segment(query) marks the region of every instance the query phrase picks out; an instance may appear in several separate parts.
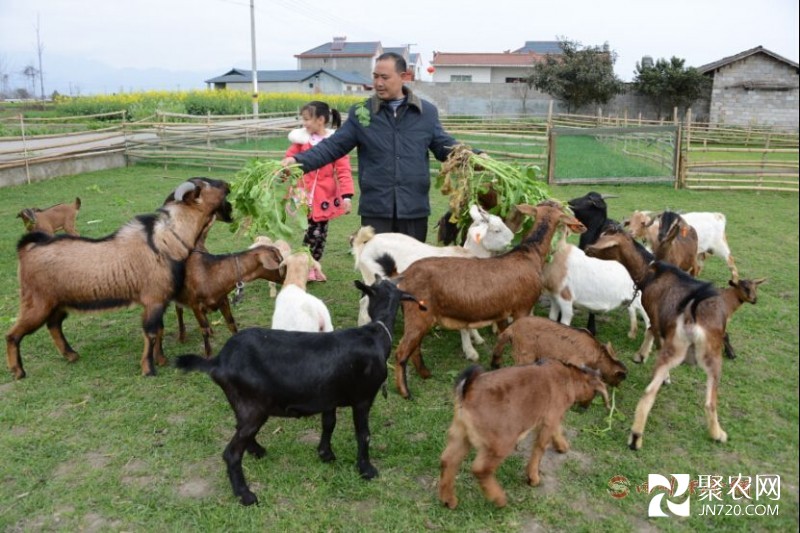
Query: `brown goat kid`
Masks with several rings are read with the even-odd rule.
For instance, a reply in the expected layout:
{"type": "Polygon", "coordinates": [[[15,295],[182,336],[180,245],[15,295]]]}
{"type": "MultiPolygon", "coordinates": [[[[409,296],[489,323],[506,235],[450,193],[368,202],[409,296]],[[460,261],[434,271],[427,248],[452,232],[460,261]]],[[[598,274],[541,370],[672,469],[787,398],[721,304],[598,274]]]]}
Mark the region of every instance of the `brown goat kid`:
{"type": "Polygon", "coordinates": [[[182,290],[175,298],[180,342],[185,342],[186,332],[181,307],[189,307],[193,312],[202,332],[205,356],[209,358],[212,354],[210,339],[212,333],[207,314],[211,311],[219,310],[223,316],[230,333],[236,333],[238,329],[231,310],[228,294],[245,283],[258,279],[281,283],[285,275],[285,269],[278,268],[283,258],[277,247],[259,245],[237,253],[217,255],[193,250],[186,262],[186,275],[182,290]]]}
{"type": "Polygon", "coordinates": [[[81,206],[81,200],[77,196],[73,204],[61,203],[44,209],[34,208],[27,208],[20,211],[16,216],[22,219],[26,229],[29,232],[39,231],[53,236],[57,231],[62,230],[69,235],[78,236],[79,234],[76,228],[76,218],[81,206]]]}
{"type": "Polygon", "coordinates": [[[677,213],[670,211],[665,211],[660,218],[661,222],[658,233],[657,242],[654,248],[654,253],[656,260],[663,261],[674,265],[693,276],[697,276],[700,271],[700,266],[697,260],[698,250],[698,236],[696,230],[691,226],[677,213]]]}
{"type": "Polygon", "coordinates": [[[193,178],[177,187],[172,197],[156,214],[140,215],[111,235],[101,239],[66,236],[51,237],[39,232],[29,233],[18,242],[18,275],[20,282],[20,309],[16,322],[6,335],[8,367],[17,380],[25,377],[19,347],[22,339],[46,323],[57,349],[71,363],[79,358],[64,336],[61,326],[69,310],[98,311],[138,304],[144,308],[142,319],[144,346],[141,362],[142,374],[155,375],[154,359],[160,364],[167,364],[161,349],[164,310],[183,284],[185,263],[198,237],[215,216],[230,223],[232,207],[227,198],[229,188],[226,182],[204,178],[193,178]]]}
{"type": "Polygon", "coordinates": [[[711,284],[697,280],[672,265],[653,260],[653,256],[629,234],[620,228],[613,228],[605,231],[594,245],[587,248],[587,255],[607,260],[617,260],[625,266],[642,294],[642,303],[652,322],[645,341],[648,346],[643,353],[647,353],[655,335],[660,341],[660,350],[653,377],[637,405],[628,445],[633,450],[641,449],[646,421],[661,386],[669,376],[669,371],[684,361],[699,364],[707,374],[705,406],[707,425],[712,439],[724,443],[728,437],[719,424],[717,410],[717,399],[722,366],[722,351],[727,323],[733,308],[733,299],[722,295],[711,284]]]}
{"type": "Polygon", "coordinates": [[[509,454],[513,452],[516,444],[532,431],[536,433],[526,470],[529,485],[536,486],[540,483],[539,466],[545,450],[551,443],[558,453],[567,453],[569,446],[561,427],[564,414],[575,403],[587,408],[597,393],[602,394],[607,408],[609,404],[606,386],[595,371],[552,360],[542,360],[536,364],[510,367],[484,373],[479,366],[473,366],[464,371],[458,379],[455,390],[454,416],[448,432],[447,445],[441,456],[439,488],[439,498],[449,509],[455,509],[459,503],[455,493],[455,478],[461,464],[473,446],[477,451],[472,467],[472,472],[478,480],[485,497],[499,507],[504,507],[507,501],[505,493],[495,477],[496,470],[509,454]]]}
{"type": "Polygon", "coordinates": [[[543,317],[533,316],[526,316],[515,321],[498,335],[491,362],[492,369],[501,367],[505,347],[510,343],[512,347],[512,357],[516,365],[533,363],[543,358],[554,359],[577,366],[585,366],[599,371],[604,381],[611,386],[618,386],[627,376],[627,370],[624,364],[618,360],[610,342],[605,345],[601,344],[588,330],[571,327],[543,317]]]}
{"type": "Polygon", "coordinates": [[[548,200],[536,206],[518,205],[517,210],[534,218],[534,226],[518,247],[502,255],[485,258],[433,257],[416,260],[403,273],[399,288],[416,295],[427,307],[427,311],[404,303],[404,332],[396,351],[395,379],[398,390],[403,397],[410,398],[405,370],[409,356],[423,380],[431,375],[421,356],[421,344],[424,337],[435,323],[447,329],[479,328],[495,323],[502,332],[509,317],[516,320],[528,315],[541,294],[543,265],[550,250],[552,238],[559,226],[565,225],[575,233],[582,233],[586,229],[576,218],[564,212],[560,204],[548,200]]]}

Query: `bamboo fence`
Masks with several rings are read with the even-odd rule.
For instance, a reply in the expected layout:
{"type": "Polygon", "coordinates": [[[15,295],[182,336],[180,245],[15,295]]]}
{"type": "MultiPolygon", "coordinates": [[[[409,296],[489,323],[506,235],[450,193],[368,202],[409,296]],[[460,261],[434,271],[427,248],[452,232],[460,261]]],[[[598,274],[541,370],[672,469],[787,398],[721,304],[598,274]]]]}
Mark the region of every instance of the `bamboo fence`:
{"type": "MultiPolygon", "coordinates": [[[[592,115],[550,114],[545,118],[522,116],[442,116],[444,129],[467,144],[474,143],[496,158],[542,164],[551,180],[556,159],[555,142],[557,135],[593,135],[603,142],[612,143],[628,156],[646,159],[665,167],[672,165],[671,174],[676,186],[694,189],[732,189],[798,191],[798,133],[757,127],[743,128],[693,122],[690,109],[683,120],[646,120],[640,117],[592,115]],[[663,147],[658,150],[641,148],[649,143],[648,134],[672,128],[676,137],[664,143],[680,147],[673,154],[663,147]]],[[[256,142],[273,137],[285,137],[288,130],[300,126],[296,113],[261,114],[258,119],[240,116],[199,116],[160,112],[137,122],[126,122],[124,112],[81,117],[41,118],[2,118],[6,131],[13,122],[19,135],[0,137],[0,170],[114,153],[124,153],[129,163],[145,162],[168,166],[174,165],[237,170],[251,157],[282,158],[283,150],[254,149],[256,142]],[[86,123],[99,120],[109,126],[89,130],[86,123]],[[46,134],[31,133],[43,128],[47,130],[46,134]]],[[[663,176],[653,180],[633,177],[624,181],[663,181],[663,176]]]]}

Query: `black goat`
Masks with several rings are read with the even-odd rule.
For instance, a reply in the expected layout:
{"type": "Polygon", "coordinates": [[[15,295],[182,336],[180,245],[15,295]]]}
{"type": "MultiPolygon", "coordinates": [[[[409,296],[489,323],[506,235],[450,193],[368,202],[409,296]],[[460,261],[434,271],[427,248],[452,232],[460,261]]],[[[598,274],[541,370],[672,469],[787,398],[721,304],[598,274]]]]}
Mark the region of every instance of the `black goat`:
{"type": "MultiPolygon", "coordinates": [[[[607,217],[607,205],[604,198],[615,198],[617,195],[605,195],[592,191],[583,196],[569,200],[568,204],[574,215],[586,228],[585,232],[580,235],[578,247],[582,250],[597,241],[601,233],[607,228],[619,223],[607,217]]],[[[596,335],[595,313],[589,311],[587,328],[593,336],[596,335]]]]}
{"type": "Polygon", "coordinates": [[[364,326],[330,332],[315,333],[253,328],[240,331],[228,340],[216,358],[208,359],[195,355],[180,356],[175,363],[179,369],[206,372],[223,390],[237,418],[236,432],[223,453],[233,491],[244,505],[257,504],[257,497],[248,488],[242,469],[242,458],[245,450],[259,458],[267,452],[256,440],[257,433],[270,416],[287,417],[303,417],[322,413],[322,433],[317,453],[324,462],[334,461],[335,456],[331,446],[331,438],[336,422],[336,408],[350,406],[352,410],[358,448],[357,467],[362,478],[371,479],[379,473],[369,460],[369,438],[368,416],[376,395],[387,377],[386,361],[391,351],[395,316],[402,300],[417,301],[413,296],[397,288],[393,282],[378,278],[371,287],[355,280],[355,284],[369,299],[369,315],[373,320],[364,326]]]}

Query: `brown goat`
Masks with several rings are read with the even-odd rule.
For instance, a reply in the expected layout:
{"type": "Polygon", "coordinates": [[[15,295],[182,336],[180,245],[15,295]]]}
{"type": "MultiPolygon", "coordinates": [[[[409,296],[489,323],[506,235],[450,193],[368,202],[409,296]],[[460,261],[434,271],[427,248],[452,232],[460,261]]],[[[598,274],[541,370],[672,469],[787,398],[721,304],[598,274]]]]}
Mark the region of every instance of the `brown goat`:
{"type": "Polygon", "coordinates": [[[660,218],[661,222],[658,233],[658,241],[654,249],[655,260],[664,261],[674,265],[693,276],[697,276],[701,270],[697,260],[698,250],[698,238],[696,230],[691,226],[679,215],[671,211],[665,211],[660,218]]]}
{"type": "Polygon", "coordinates": [[[542,360],[536,364],[510,367],[484,373],[478,366],[472,366],[462,373],[456,383],[454,417],[449,429],[446,448],[441,455],[439,489],[439,499],[450,509],[456,508],[458,500],[455,494],[455,478],[461,464],[473,446],[477,451],[472,467],[472,472],[478,480],[485,497],[499,507],[506,506],[506,496],[495,476],[496,469],[514,449],[516,444],[532,431],[536,432],[530,458],[526,467],[528,482],[532,487],[540,484],[539,466],[545,450],[551,443],[557,452],[566,453],[570,447],[560,427],[565,413],[575,402],[587,408],[597,393],[602,394],[607,408],[609,403],[606,386],[595,371],[552,360],[542,360]]]}
{"type": "Polygon", "coordinates": [[[27,208],[20,211],[16,217],[21,218],[28,232],[39,231],[53,236],[57,231],[62,230],[69,235],[78,236],[79,234],[76,228],[76,218],[81,206],[81,201],[77,196],[73,204],[61,203],[44,209],[34,208],[27,208]]]}
{"type": "Polygon", "coordinates": [[[279,250],[273,246],[255,246],[247,250],[230,254],[214,255],[206,252],[192,251],[186,262],[186,275],[182,290],[175,298],[180,342],[185,342],[186,332],[181,307],[187,307],[192,310],[201,329],[206,357],[212,356],[210,337],[212,333],[207,314],[211,311],[220,310],[231,333],[236,333],[238,329],[231,310],[228,294],[236,288],[242,287],[244,283],[259,279],[263,279],[273,282],[282,282],[285,275],[285,269],[278,268],[283,258],[279,250]]]}
{"type": "Polygon", "coordinates": [[[625,266],[642,294],[642,302],[652,322],[644,343],[651,346],[654,336],[660,339],[660,350],[653,377],[637,405],[628,445],[633,450],[641,449],[646,421],[660,388],[669,375],[669,371],[684,361],[699,364],[707,374],[705,409],[710,437],[724,443],[728,438],[718,422],[717,401],[722,364],[722,351],[726,327],[731,311],[730,303],[711,284],[697,280],[672,265],[654,260],[652,255],[629,234],[620,228],[613,228],[605,231],[597,242],[586,249],[587,255],[609,260],[617,260],[625,266]]]}
{"type": "MultiPolygon", "coordinates": [[[[722,290],[721,294],[726,306],[728,319],[729,320],[733,313],[744,303],[757,304],[757,287],[768,280],[764,278],[754,280],[742,279],[729,281],[729,286],[722,290]]],[[[724,348],[726,356],[731,359],[736,359],[736,354],[731,344],[727,331],[724,338],[724,348]]]]}
{"type": "Polygon", "coordinates": [[[182,285],[185,263],[197,239],[215,215],[224,221],[230,222],[232,208],[226,197],[229,191],[228,184],[223,181],[204,178],[193,178],[178,187],[168,202],[155,214],[138,216],[110,236],[101,239],[67,236],[50,237],[40,232],[27,233],[18,243],[18,275],[20,282],[20,308],[17,320],[6,335],[8,367],[16,379],[25,378],[19,347],[22,339],[46,323],[57,349],[71,363],[79,358],[64,336],[62,326],[68,310],[95,311],[118,308],[137,303],[145,308],[142,317],[145,343],[141,362],[142,374],[155,375],[154,361],[163,365],[167,362],[162,353],[163,313],[182,285]]]}
{"type": "Polygon", "coordinates": [[[404,304],[404,332],[396,352],[395,379],[398,390],[405,399],[410,396],[407,384],[406,366],[409,356],[423,379],[431,376],[421,356],[421,341],[433,325],[437,323],[447,329],[477,328],[496,323],[501,331],[506,327],[508,318],[518,319],[528,315],[541,294],[543,265],[550,250],[553,236],[560,225],[566,225],[575,233],[582,233],[586,229],[578,220],[563,211],[562,205],[548,200],[536,206],[522,205],[516,207],[519,211],[534,218],[534,226],[518,247],[502,255],[486,258],[437,257],[424,258],[414,262],[403,272],[399,287],[417,296],[427,307],[426,311],[404,304]]]}
{"type": "Polygon", "coordinates": [[[498,335],[491,362],[492,369],[501,366],[505,347],[510,343],[512,347],[512,357],[516,365],[532,363],[544,358],[550,358],[578,366],[585,366],[598,370],[607,384],[617,386],[627,377],[627,370],[624,364],[618,360],[610,342],[605,345],[601,344],[588,330],[571,327],[546,318],[535,316],[527,316],[516,320],[498,335]]]}

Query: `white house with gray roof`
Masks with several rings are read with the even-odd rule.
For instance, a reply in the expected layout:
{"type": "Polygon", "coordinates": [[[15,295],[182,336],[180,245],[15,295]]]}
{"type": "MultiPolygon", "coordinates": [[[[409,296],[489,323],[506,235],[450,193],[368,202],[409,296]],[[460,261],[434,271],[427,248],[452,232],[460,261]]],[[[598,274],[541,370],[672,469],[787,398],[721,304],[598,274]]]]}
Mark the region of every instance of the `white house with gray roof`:
{"type": "MultiPolygon", "coordinates": [[[[258,92],[296,92],[312,94],[357,94],[366,93],[371,90],[371,78],[365,78],[360,73],[319,68],[317,69],[289,70],[257,70],[258,92]]],[[[222,75],[204,81],[210,88],[238,90],[252,92],[252,71],[247,69],[234,68],[222,75]]]]}

